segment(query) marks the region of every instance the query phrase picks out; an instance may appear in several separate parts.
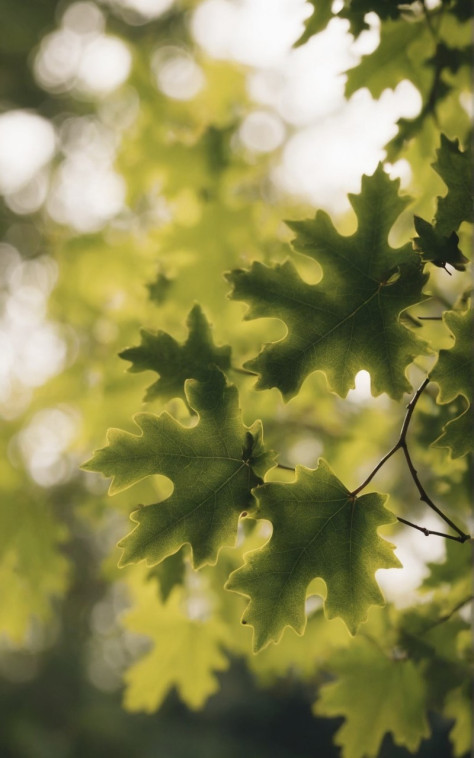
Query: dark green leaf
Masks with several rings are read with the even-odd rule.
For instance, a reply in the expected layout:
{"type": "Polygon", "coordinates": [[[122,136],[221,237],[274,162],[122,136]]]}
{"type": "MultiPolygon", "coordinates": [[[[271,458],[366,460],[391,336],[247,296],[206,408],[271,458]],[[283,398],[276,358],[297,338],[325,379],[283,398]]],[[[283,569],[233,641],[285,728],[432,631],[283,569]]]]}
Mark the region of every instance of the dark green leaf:
{"type": "Polygon", "coordinates": [[[205,380],[215,365],[224,370],[229,369],[231,349],[229,346],[217,347],[213,344],[210,326],[201,310],[200,306],[196,304],[191,311],[187,319],[189,334],[185,343],[181,345],[170,335],[162,331],[155,334],[142,330],[141,335],[142,341],[140,346],[126,349],[119,354],[121,358],[133,362],[129,370],[134,373],[149,370],[157,372],[160,378],[148,388],[144,400],[149,401],[161,396],[165,400],[175,397],[182,397],[185,401],[184,383],[187,378],[205,380]]]}
{"type": "Polygon", "coordinates": [[[289,484],[269,483],[255,490],[259,505],[257,516],[272,521],[273,536],[262,548],[246,555],[246,564],[232,573],[226,587],[251,598],[244,615],[245,622],[254,626],[254,646],[257,651],[272,640],[278,642],[285,627],[290,626],[301,635],[306,625],[305,602],[307,587],[313,578],[321,577],[327,585],[326,613],[329,619],[340,615],[353,635],[366,617],[370,605],[383,605],[384,599],[374,577],[376,569],[401,566],[393,551],[393,546],[377,535],[377,527],[394,521],[394,516],[383,506],[386,496],[376,493],[354,497],[336,477],[324,460],[320,460],[316,471],[297,466],[295,482],[289,484]]]}
{"type": "Polygon", "coordinates": [[[325,371],[331,388],[343,397],[354,385],[354,377],[362,368],[370,372],[374,395],[386,392],[396,399],[411,388],[405,376],[405,368],[415,356],[425,351],[425,344],[400,322],[400,313],[409,306],[423,299],[422,287],[427,278],[422,271],[422,265],[409,244],[397,249],[390,248],[387,238],[392,225],[408,201],[398,195],[399,181],[390,181],[380,165],[372,177],[363,176],[361,195],[350,195],[350,200],[358,218],[358,229],[352,236],[339,235],[326,213],[319,211],[313,220],[289,223],[297,235],[293,243],[295,250],[313,258],[322,266],[324,274],[321,284],[311,285],[302,281],[291,261],[271,268],[255,262],[249,271],[237,270],[226,276],[233,285],[232,299],[248,301],[250,307],[246,318],[274,317],[286,322],[288,335],[278,342],[266,345],[258,357],[246,363],[248,368],[260,374],[257,388],[278,387],[287,400],[297,393],[307,375],[316,370],[325,371]]]}
{"type": "Polygon", "coordinates": [[[261,425],[258,421],[250,428],[242,425],[237,390],[233,385],[227,386],[223,375],[216,368],[203,383],[190,379],[186,384],[186,394],[189,404],[199,415],[199,423],[193,427],[184,427],[164,411],[160,416],[143,413],[134,418],[142,433],[135,435],[119,430],[109,430],[107,447],[97,451],[84,468],[91,471],[99,471],[113,479],[109,490],[112,494],[127,488],[145,477],[155,474],[167,476],[174,483],[174,491],[167,500],[138,509],[131,516],[138,526],[120,543],[123,549],[122,565],[147,559],[150,565],[158,563],[188,542],[192,547],[194,564],[197,568],[207,563],[215,563],[219,549],[234,542],[240,513],[255,508],[251,489],[262,482],[262,476],[272,464],[272,456],[263,450],[261,425]]]}

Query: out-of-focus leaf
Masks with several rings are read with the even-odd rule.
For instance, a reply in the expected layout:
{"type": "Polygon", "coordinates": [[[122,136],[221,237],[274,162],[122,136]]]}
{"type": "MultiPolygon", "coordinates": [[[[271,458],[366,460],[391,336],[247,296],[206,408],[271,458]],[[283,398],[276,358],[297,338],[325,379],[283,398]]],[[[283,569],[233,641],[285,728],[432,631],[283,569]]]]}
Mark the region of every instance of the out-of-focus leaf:
{"type": "Polygon", "coordinates": [[[439,386],[438,403],[445,404],[451,402],[460,395],[464,397],[468,405],[466,410],[459,416],[446,424],[442,435],[433,444],[444,447],[450,447],[452,456],[456,458],[466,454],[474,448],[472,401],[472,380],[473,358],[472,347],[473,329],[472,312],[470,308],[464,312],[446,311],[443,315],[444,322],[452,332],[455,339],[455,345],[450,350],[441,350],[437,361],[430,375],[431,380],[437,382],[439,386]]]}
{"type": "Polygon", "coordinates": [[[192,600],[187,600],[185,592],[178,587],[173,590],[166,604],[159,601],[155,583],[151,581],[141,586],[135,606],[125,616],[122,623],[130,631],[150,638],[152,642],[151,650],[128,668],[124,675],[125,686],[124,705],[127,710],[153,712],[159,708],[168,692],[175,686],[188,708],[200,709],[210,695],[219,688],[215,673],[226,669],[229,663],[221,648],[227,639],[227,630],[222,622],[212,617],[200,619],[198,614],[193,615],[191,607],[192,600]]]}
{"type": "Polygon", "coordinates": [[[412,752],[416,751],[422,739],[429,736],[429,728],[426,716],[426,686],[420,671],[412,661],[388,656],[372,639],[356,638],[350,648],[341,650],[334,654],[330,662],[330,670],[338,679],[334,682],[322,686],[320,697],[314,708],[316,714],[330,717],[344,716],[346,721],[336,734],[335,743],[342,747],[342,758],[375,758],[385,735],[390,731],[395,742],[412,752]]]}
{"type": "Polygon", "coordinates": [[[438,197],[438,207],[436,215],[436,225],[439,232],[445,235],[457,229],[462,221],[473,221],[473,202],[474,198],[472,180],[472,163],[470,146],[464,151],[460,150],[458,140],[450,140],[442,133],[441,138],[441,145],[437,152],[437,161],[433,163],[433,167],[448,187],[448,193],[443,197],[438,197]]]}

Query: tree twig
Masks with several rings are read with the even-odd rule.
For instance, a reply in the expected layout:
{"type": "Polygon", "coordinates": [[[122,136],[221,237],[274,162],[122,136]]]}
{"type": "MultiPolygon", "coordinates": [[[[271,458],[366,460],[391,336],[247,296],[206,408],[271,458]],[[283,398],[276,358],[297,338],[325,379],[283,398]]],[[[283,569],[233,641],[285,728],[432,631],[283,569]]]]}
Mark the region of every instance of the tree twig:
{"type": "Polygon", "coordinates": [[[426,536],[435,535],[439,536],[456,541],[464,543],[465,539],[458,536],[451,535],[446,533],[433,530],[427,528],[413,523],[401,517],[397,517],[397,520],[402,523],[422,532],[426,536]]]}
{"type": "Polygon", "coordinates": [[[354,497],[367,486],[379,470],[392,456],[397,450],[402,449],[411,475],[420,495],[420,499],[424,502],[434,511],[457,533],[457,537],[428,529],[416,525],[402,518],[398,518],[399,521],[419,530],[427,536],[431,534],[436,534],[462,543],[470,539],[469,535],[464,533],[431,499],[421,483],[409,453],[406,438],[409,425],[416,405],[421,395],[430,381],[427,376],[409,402],[398,440],[388,453],[383,457],[359,487],[352,491],[351,495],[354,497]]]}
{"type": "Polygon", "coordinates": [[[474,600],[474,595],[470,595],[461,601],[457,603],[451,611],[447,613],[442,615],[438,620],[434,622],[424,629],[422,633],[424,634],[439,625],[449,620],[455,613],[466,605],[474,600]]]}

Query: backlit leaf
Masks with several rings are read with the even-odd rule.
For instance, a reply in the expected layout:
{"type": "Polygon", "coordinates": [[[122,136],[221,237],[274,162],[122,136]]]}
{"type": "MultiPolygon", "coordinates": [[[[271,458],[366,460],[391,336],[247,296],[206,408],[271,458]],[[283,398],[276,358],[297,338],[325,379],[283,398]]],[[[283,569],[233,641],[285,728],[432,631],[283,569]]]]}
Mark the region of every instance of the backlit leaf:
{"type": "Polygon", "coordinates": [[[196,304],[188,315],[187,322],[189,334],[185,343],[181,345],[170,335],[162,331],[155,334],[141,330],[141,346],[124,349],[119,356],[132,363],[130,372],[154,371],[159,374],[159,379],[146,390],[145,402],[160,397],[167,400],[174,397],[181,397],[185,400],[184,381],[189,378],[205,380],[214,365],[224,370],[229,369],[231,348],[229,346],[217,347],[213,344],[210,326],[199,305],[196,304]]]}
{"type": "Polygon", "coordinates": [[[438,197],[438,207],[436,215],[436,225],[439,232],[443,234],[449,234],[452,230],[456,230],[463,221],[472,221],[473,215],[473,202],[474,198],[472,182],[472,163],[470,146],[464,151],[460,150],[458,140],[450,140],[442,133],[441,138],[441,145],[437,152],[437,161],[432,165],[448,187],[448,193],[443,197],[438,197]]]}
{"type": "Polygon", "coordinates": [[[373,176],[363,176],[361,195],[350,195],[350,200],[358,218],[358,230],[351,236],[340,236],[326,213],[319,210],[313,220],[288,223],[297,234],[293,244],[295,250],[315,259],[323,268],[323,280],[314,286],[303,281],[290,261],[270,268],[255,262],[250,270],[236,270],[226,276],[233,285],[232,299],[246,301],[250,306],[246,318],[274,317],[286,322],[288,333],[284,339],[265,346],[257,358],[247,362],[246,367],[260,374],[257,388],[278,387],[287,400],[297,394],[306,376],[316,370],[324,370],[331,388],[343,397],[354,385],[354,377],[362,368],[370,372],[374,395],[385,392],[395,399],[411,389],[404,370],[415,356],[426,349],[425,344],[400,322],[400,313],[409,306],[424,299],[421,290],[427,277],[422,273],[422,265],[409,244],[394,250],[386,239],[393,224],[408,201],[398,195],[399,182],[390,180],[380,165],[373,176]]]}
{"type": "Polygon", "coordinates": [[[330,717],[344,716],[346,720],[335,736],[335,743],[342,747],[342,758],[375,758],[385,735],[390,732],[395,742],[413,752],[417,750],[422,739],[430,735],[426,714],[426,686],[419,670],[412,661],[387,654],[371,640],[362,637],[356,639],[350,648],[340,650],[331,658],[330,669],[337,676],[337,680],[323,686],[314,710],[316,714],[330,717]]]}
{"type": "Polygon", "coordinates": [[[415,215],[414,220],[415,228],[419,236],[414,238],[414,246],[416,250],[422,253],[421,257],[423,261],[430,261],[434,264],[439,267],[445,268],[447,263],[460,272],[465,270],[468,260],[458,247],[459,239],[458,235],[454,231],[448,236],[441,235],[438,230],[425,220],[415,215]]]}
{"type": "Polygon", "coordinates": [[[446,424],[442,434],[434,444],[443,447],[450,446],[452,456],[456,458],[466,454],[473,449],[474,445],[472,403],[472,373],[473,365],[472,342],[473,333],[472,326],[472,313],[470,309],[463,312],[448,311],[443,314],[444,321],[455,337],[455,345],[450,349],[441,350],[437,361],[431,373],[430,378],[439,384],[439,392],[437,402],[443,404],[451,402],[461,394],[468,403],[466,410],[456,418],[446,424]]]}
{"type": "Polygon", "coordinates": [[[384,506],[385,496],[374,492],[355,498],[335,476],[325,461],[321,459],[316,471],[297,466],[295,481],[289,484],[267,483],[256,491],[259,503],[258,517],[270,520],[273,525],[273,536],[262,548],[246,555],[246,564],[230,575],[227,588],[250,597],[250,602],[244,614],[244,622],[254,626],[254,647],[258,650],[272,640],[278,642],[285,627],[290,626],[301,635],[306,625],[305,602],[307,587],[313,578],[321,577],[327,585],[325,608],[328,618],[341,617],[353,635],[366,617],[370,605],[383,605],[384,599],[374,577],[376,569],[398,567],[400,563],[393,553],[393,546],[377,535],[378,526],[394,521],[394,517],[384,506]]]}
{"type": "Polygon", "coordinates": [[[174,483],[174,491],[168,499],[139,509],[131,515],[137,526],[120,544],[123,549],[122,565],[146,559],[152,565],[175,553],[184,543],[191,543],[195,567],[215,562],[220,547],[234,543],[240,514],[254,507],[255,501],[250,489],[262,482],[261,477],[272,464],[272,456],[263,450],[261,425],[257,421],[251,428],[242,425],[237,389],[232,385],[226,385],[224,376],[216,369],[204,383],[189,379],[186,385],[186,396],[190,406],[199,414],[199,422],[193,427],[184,427],[165,411],[159,416],[144,413],[136,415],[135,420],[141,431],[138,435],[111,429],[108,434],[108,446],[97,452],[84,468],[113,477],[110,489],[111,494],[127,488],[144,477],[156,474],[167,476],[174,483]]]}

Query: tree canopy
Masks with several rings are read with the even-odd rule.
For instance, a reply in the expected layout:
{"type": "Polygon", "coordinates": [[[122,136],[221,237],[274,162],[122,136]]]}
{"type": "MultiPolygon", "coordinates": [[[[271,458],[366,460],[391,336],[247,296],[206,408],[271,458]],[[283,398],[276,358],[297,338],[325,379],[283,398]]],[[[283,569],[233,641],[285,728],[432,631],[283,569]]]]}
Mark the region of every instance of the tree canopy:
{"type": "Polygon", "coordinates": [[[170,710],[173,696],[190,711],[201,711],[222,696],[222,732],[240,675],[253,684],[249,702],[286,693],[289,710],[293,685],[315,720],[315,736],[305,738],[301,721],[277,744],[272,734],[241,736],[235,754],[303,758],[323,752],[343,758],[466,756],[472,747],[471,557],[474,528],[470,498],[470,464],[473,446],[471,305],[472,169],[470,122],[471,8],[464,0],[362,0],[274,2],[213,0],[2,1],[0,89],[0,400],[2,456],[0,460],[0,700],[27,698],[29,711],[8,711],[0,751],[15,757],[101,755],[113,746],[118,755],[145,755],[158,744],[168,757],[233,755],[231,745],[208,736],[187,743],[170,710]],[[145,743],[153,720],[126,721],[115,731],[117,696],[126,713],[162,713],[160,742],[145,743]],[[76,692],[58,706],[64,722],[54,725],[54,698],[41,703],[43,689],[76,692]]]}

